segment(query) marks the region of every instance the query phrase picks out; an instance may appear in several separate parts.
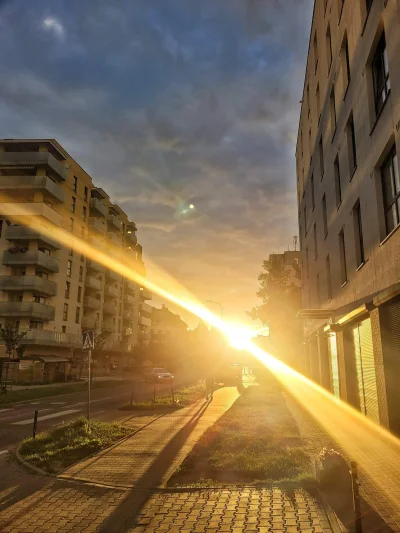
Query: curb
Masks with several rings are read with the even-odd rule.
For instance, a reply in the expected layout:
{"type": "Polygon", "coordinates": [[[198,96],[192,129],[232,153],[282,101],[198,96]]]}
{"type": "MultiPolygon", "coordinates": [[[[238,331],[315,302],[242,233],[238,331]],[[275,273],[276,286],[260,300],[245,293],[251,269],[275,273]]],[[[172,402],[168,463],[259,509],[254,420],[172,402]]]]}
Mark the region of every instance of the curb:
{"type": "Polygon", "coordinates": [[[55,478],[56,476],[39,468],[24,460],[21,456],[19,451],[22,444],[21,442],[16,449],[15,452],[15,456],[20,463],[29,470],[36,474],[47,477],[51,477],[55,478]]]}

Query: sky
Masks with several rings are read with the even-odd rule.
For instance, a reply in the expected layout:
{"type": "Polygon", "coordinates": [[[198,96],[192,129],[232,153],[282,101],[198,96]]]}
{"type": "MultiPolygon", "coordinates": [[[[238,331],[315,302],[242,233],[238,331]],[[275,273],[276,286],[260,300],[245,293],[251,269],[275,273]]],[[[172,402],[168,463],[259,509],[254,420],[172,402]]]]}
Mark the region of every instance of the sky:
{"type": "MultiPolygon", "coordinates": [[[[245,312],[256,304],[257,277],[264,259],[293,245],[293,236],[298,233],[296,203],[295,148],[313,4],[310,0],[37,0],[0,0],[0,138],[55,138],[136,223],[145,259],[157,264],[200,299],[221,302],[226,319],[249,321],[245,312]]],[[[190,326],[197,324],[193,317],[180,313],[190,326]]],[[[161,304],[157,297],[152,304],[161,304]]]]}

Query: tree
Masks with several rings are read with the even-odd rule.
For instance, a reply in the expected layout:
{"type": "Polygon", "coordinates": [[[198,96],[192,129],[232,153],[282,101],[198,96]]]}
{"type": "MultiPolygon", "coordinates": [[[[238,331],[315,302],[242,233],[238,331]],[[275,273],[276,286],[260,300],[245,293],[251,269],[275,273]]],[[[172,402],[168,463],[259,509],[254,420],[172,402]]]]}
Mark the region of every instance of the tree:
{"type": "Polygon", "coordinates": [[[271,340],[278,350],[290,352],[286,355],[293,355],[293,351],[299,349],[302,339],[302,322],[295,317],[301,306],[300,269],[298,263],[293,263],[297,283],[293,281],[290,270],[286,269],[281,257],[272,254],[269,259],[263,262],[262,270],[258,277],[260,287],[256,294],[262,301],[261,305],[255,307],[247,314],[254,320],[259,320],[264,325],[269,327],[271,340]]]}
{"type": "Polygon", "coordinates": [[[26,336],[26,332],[21,332],[13,326],[7,324],[0,327],[0,338],[4,339],[7,354],[9,358],[13,358],[14,352],[15,350],[19,351],[21,344],[21,340],[26,336]]]}

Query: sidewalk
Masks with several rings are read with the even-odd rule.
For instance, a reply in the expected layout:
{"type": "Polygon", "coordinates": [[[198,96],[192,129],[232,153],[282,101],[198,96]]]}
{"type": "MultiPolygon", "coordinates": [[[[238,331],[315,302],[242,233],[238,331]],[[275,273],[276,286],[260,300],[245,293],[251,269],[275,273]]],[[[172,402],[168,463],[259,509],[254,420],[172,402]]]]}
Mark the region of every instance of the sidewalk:
{"type": "Polygon", "coordinates": [[[165,489],[166,482],[199,438],[238,398],[238,391],[232,387],[217,390],[211,403],[202,400],[189,407],[152,420],[147,417],[142,418],[143,426],[135,435],[107,450],[70,468],[56,479],[27,475],[15,464],[8,465],[11,483],[2,492],[0,483],[0,530],[5,533],[84,532],[114,533],[191,533],[243,533],[266,533],[271,531],[282,533],[331,533],[332,529],[323,507],[312,495],[301,489],[289,491],[278,488],[187,489],[165,489]]]}

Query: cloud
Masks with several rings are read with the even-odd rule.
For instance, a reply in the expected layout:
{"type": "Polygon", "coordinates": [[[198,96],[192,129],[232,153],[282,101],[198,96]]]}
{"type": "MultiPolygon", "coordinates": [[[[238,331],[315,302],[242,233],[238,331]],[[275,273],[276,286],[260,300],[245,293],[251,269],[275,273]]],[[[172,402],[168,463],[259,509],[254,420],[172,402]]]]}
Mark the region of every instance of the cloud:
{"type": "Polygon", "coordinates": [[[62,40],[64,39],[65,35],[65,29],[61,22],[56,18],[52,16],[48,16],[43,19],[42,26],[46,31],[51,31],[58,38],[62,40]]]}

